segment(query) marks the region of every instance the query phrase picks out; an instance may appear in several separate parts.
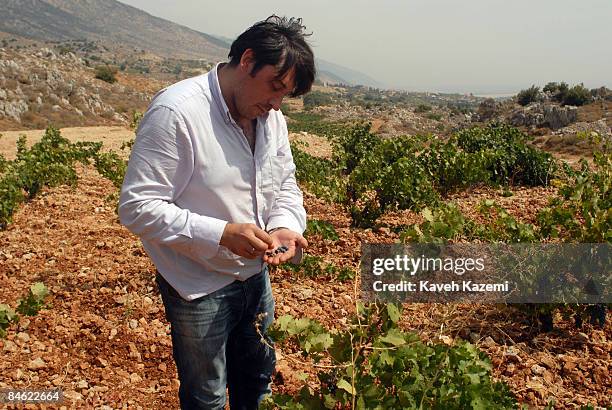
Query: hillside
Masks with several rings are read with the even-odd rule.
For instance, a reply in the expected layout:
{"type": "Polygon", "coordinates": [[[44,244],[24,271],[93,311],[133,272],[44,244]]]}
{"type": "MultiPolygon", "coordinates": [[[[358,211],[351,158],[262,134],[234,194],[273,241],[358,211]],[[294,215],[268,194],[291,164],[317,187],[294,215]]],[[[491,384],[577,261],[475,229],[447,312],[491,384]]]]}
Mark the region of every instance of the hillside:
{"type": "MultiPolygon", "coordinates": [[[[226,60],[232,39],[200,32],[161,18],[153,16],[141,10],[114,0],[5,0],[2,5],[3,11],[0,15],[0,39],[3,33],[38,41],[51,42],[87,41],[101,43],[106,47],[121,50],[124,54],[147,52],[162,58],[214,62],[226,60]]],[[[317,65],[321,71],[320,81],[353,85],[360,84],[379,88],[381,83],[358,71],[323,60],[317,60],[317,65]]]]}
{"type": "Polygon", "coordinates": [[[95,40],[121,44],[151,51],[170,57],[181,58],[202,58],[212,60],[226,58],[226,46],[224,42],[214,37],[151,15],[143,11],[114,0],[5,0],[3,6],[3,12],[0,16],[0,30],[33,39],[62,41],[81,39],[95,40]],[[188,47],[177,47],[177,44],[188,44],[188,47]]]}

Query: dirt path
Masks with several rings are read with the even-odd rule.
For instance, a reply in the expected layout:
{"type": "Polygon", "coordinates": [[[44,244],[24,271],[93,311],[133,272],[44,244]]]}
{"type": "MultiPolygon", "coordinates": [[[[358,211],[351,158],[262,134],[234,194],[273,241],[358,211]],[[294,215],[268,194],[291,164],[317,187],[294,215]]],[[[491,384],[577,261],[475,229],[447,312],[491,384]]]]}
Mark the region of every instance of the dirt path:
{"type": "MultiPolygon", "coordinates": [[[[119,150],[123,142],[128,141],[134,137],[134,132],[132,129],[118,126],[97,126],[93,127],[69,127],[60,129],[61,135],[73,142],[80,141],[99,142],[103,142],[105,149],[119,150]]],[[[27,136],[27,145],[31,146],[40,140],[44,134],[46,130],[23,130],[21,131],[0,131],[0,154],[4,155],[6,159],[14,159],[16,152],[16,142],[21,135],[27,136]]]]}

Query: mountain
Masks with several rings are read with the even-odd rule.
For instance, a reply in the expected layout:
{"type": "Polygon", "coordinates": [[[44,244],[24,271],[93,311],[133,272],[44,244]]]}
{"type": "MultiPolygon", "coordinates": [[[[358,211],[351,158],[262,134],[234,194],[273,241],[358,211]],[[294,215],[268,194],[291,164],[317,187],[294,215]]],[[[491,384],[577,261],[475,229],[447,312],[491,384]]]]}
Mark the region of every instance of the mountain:
{"type": "Polygon", "coordinates": [[[336,79],[337,80],[332,79],[328,81],[350,85],[363,85],[378,88],[387,88],[384,84],[358,71],[335,64],[325,60],[317,59],[317,69],[322,74],[327,74],[336,79]]]}
{"type": "Polygon", "coordinates": [[[75,39],[85,39],[126,45],[152,51],[163,56],[188,59],[206,59],[212,62],[224,58],[227,54],[226,43],[214,37],[151,15],[143,11],[114,0],[2,0],[2,13],[0,13],[0,31],[6,32],[33,39],[63,41],[75,39]]]}
{"type": "MultiPolygon", "coordinates": [[[[182,59],[202,59],[212,62],[226,60],[231,40],[224,37],[203,33],[149,14],[141,10],[114,0],[2,0],[2,10],[0,17],[0,31],[36,40],[66,41],[71,40],[95,40],[104,43],[119,44],[149,51],[160,56],[182,59]]],[[[321,81],[351,85],[359,84],[381,88],[385,88],[381,83],[360,72],[318,58],[317,63],[321,81]]]]}

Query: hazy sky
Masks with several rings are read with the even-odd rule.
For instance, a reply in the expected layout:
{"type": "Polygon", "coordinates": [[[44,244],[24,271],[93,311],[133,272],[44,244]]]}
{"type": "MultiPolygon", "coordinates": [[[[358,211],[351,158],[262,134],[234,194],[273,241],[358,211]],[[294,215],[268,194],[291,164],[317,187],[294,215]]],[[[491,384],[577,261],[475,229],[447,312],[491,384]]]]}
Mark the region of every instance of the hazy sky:
{"type": "Polygon", "coordinates": [[[206,33],[234,38],[253,23],[272,14],[301,17],[308,30],[313,32],[310,41],[317,57],[360,71],[389,86],[424,91],[491,93],[511,93],[534,84],[542,86],[549,81],[565,81],[571,84],[582,82],[588,87],[605,85],[612,89],[612,0],[604,0],[379,0],[293,1],[261,0],[254,2],[239,0],[206,1],[200,0],[120,0],[155,15],[206,33]]]}

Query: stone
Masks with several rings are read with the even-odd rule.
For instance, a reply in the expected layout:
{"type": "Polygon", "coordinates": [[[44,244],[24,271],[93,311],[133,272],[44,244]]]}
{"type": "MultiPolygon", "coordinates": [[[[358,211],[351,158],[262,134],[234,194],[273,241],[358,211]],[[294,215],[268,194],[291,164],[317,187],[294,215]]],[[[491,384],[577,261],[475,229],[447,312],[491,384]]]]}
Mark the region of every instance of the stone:
{"type": "Polygon", "coordinates": [[[3,350],[9,352],[16,352],[18,349],[17,345],[12,341],[10,340],[5,340],[4,342],[4,346],[3,350]]]}
{"type": "Polygon", "coordinates": [[[28,369],[33,370],[39,370],[45,368],[47,366],[41,357],[31,360],[28,364],[28,369]]]}
{"type": "Polygon", "coordinates": [[[138,374],[134,373],[131,373],[129,377],[131,383],[138,383],[142,381],[142,379],[138,374]]]}
{"type": "Polygon", "coordinates": [[[23,332],[19,332],[17,335],[17,339],[22,342],[25,343],[29,342],[30,341],[30,337],[28,333],[23,332]]]}
{"type": "Polygon", "coordinates": [[[504,357],[508,360],[512,362],[519,363],[523,360],[521,358],[519,355],[519,351],[513,346],[509,346],[504,353],[504,357]]]}
{"type": "Polygon", "coordinates": [[[491,336],[487,336],[481,344],[485,347],[489,347],[489,348],[497,346],[495,341],[491,336]]]}
{"type": "Polygon", "coordinates": [[[543,375],[545,370],[545,368],[536,364],[535,364],[531,366],[531,371],[534,375],[539,376],[543,375]]]}
{"type": "Polygon", "coordinates": [[[544,121],[551,129],[556,130],[566,126],[576,121],[578,111],[577,107],[573,106],[565,106],[563,107],[555,105],[544,105],[543,109],[544,121]]]}
{"type": "Polygon", "coordinates": [[[589,340],[589,336],[586,334],[582,332],[579,332],[575,337],[576,340],[581,343],[587,343],[589,340]]]}

